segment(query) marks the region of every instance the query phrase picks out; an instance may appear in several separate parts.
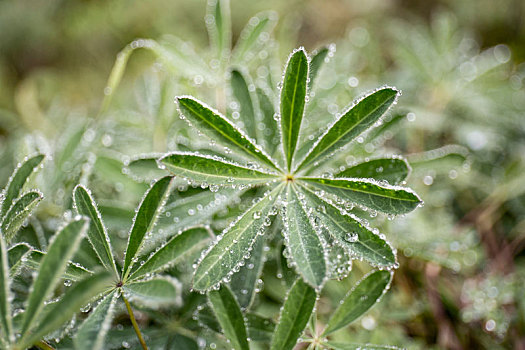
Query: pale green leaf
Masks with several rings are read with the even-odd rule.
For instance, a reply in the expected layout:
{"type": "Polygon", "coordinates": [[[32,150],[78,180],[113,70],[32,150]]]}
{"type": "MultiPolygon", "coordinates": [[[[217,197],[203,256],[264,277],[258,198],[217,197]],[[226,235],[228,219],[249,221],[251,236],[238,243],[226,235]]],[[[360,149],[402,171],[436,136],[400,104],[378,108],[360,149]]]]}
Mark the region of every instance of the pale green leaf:
{"type": "Polygon", "coordinates": [[[244,322],[244,318],[239,305],[233,294],[227,285],[222,285],[219,290],[210,291],[207,295],[215,315],[225,335],[233,349],[238,350],[249,350],[246,327],[244,322]]]}
{"type": "Polygon", "coordinates": [[[123,286],[123,290],[129,300],[136,303],[150,307],[157,307],[163,305],[180,304],[180,284],[176,279],[165,277],[156,277],[151,279],[140,281],[130,281],[123,286]]]}
{"type": "Polygon", "coordinates": [[[392,88],[382,88],[368,95],[356,103],[340,116],[316,142],[308,154],[297,167],[297,171],[305,165],[309,165],[322,156],[326,156],[338,150],[342,147],[346,145],[359,135],[374,125],[395,101],[400,92],[392,88]]]}
{"type": "Polygon", "coordinates": [[[320,71],[324,63],[325,63],[330,52],[330,47],[325,46],[316,50],[312,55],[310,63],[310,69],[308,87],[311,90],[314,85],[320,71]]]}
{"type": "Polygon", "coordinates": [[[308,68],[308,60],[305,50],[301,48],[295,51],[290,57],[288,61],[283,80],[280,101],[280,111],[282,139],[283,150],[288,171],[291,171],[292,167],[293,158],[297,145],[301,123],[303,118],[307,88],[308,68]]]}
{"type": "MultiPolygon", "coordinates": [[[[71,262],[70,261],[67,265],[65,270],[61,276],[62,279],[67,279],[73,281],[78,281],[83,279],[92,274],[93,272],[81,266],[71,262]]],[[[33,250],[27,254],[21,263],[24,266],[33,270],[38,270],[43,259],[47,254],[38,250],[33,250]]]]}
{"type": "Polygon", "coordinates": [[[399,184],[407,178],[410,172],[410,167],[407,161],[401,158],[381,158],[367,161],[354,165],[338,173],[334,174],[334,177],[339,178],[371,178],[379,181],[384,180],[392,184],[399,184]]]}
{"type": "Polygon", "coordinates": [[[303,278],[306,282],[315,288],[320,288],[325,280],[327,271],[324,247],[317,233],[314,225],[312,216],[304,200],[299,197],[297,190],[294,185],[288,185],[284,219],[286,245],[291,259],[296,270],[303,278]]]}
{"type": "Polygon", "coordinates": [[[126,279],[134,262],[134,260],[143,244],[146,235],[152,231],[168,197],[171,190],[171,186],[173,178],[168,176],[160,179],[152,185],[145,195],[133,220],[133,225],[130,231],[122,273],[126,279]]]}
{"type": "Polygon", "coordinates": [[[106,296],[83,322],[78,329],[74,338],[75,349],[80,350],[102,350],[105,346],[105,338],[107,333],[111,326],[115,310],[115,305],[118,299],[118,295],[116,291],[113,291],[106,296]]]}
{"type": "Polygon", "coordinates": [[[31,191],[26,193],[16,200],[8,211],[3,219],[2,226],[2,232],[8,244],[16,234],[20,228],[29,217],[33,211],[43,198],[42,193],[35,191],[31,191]]]}
{"type": "Polygon", "coordinates": [[[165,270],[170,267],[192,255],[197,251],[203,249],[208,242],[210,237],[210,232],[206,229],[201,227],[197,227],[185,231],[176,236],[171,239],[154,253],[130,275],[130,280],[136,279],[142,276],[165,270]]]}
{"type": "Polygon", "coordinates": [[[220,283],[226,277],[232,273],[233,269],[240,265],[242,260],[249,257],[249,251],[253,246],[258,234],[264,234],[268,225],[269,215],[275,215],[277,211],[274,204],[283,186],[279,186],[267,195],[249,209],[230,226],[223,231],[219,238],[209,250],[200,262],[195,272],[193,280],[193,288],[197,290],[206,290],[211,288],[220,283]]]}
{"type": "Polygon", "coordinates": [[[376,304],[388,287],[392,278],[392,271],[376,271],[369,274],[356,284],[352,290],[347,295],[331,317],[322,335],[327,335],[348,325],[357,319],[371,308],[375,304],[376,304]]]}
{"type": "Polygon", "coordinates": [[[412,154],[408,157],[409,162],[413,167],[415,171],[422,171],[426,169],[431,169],[440,172],[444,170],[448,172],[453,168],[460,167],[467,161],[469,152],[465,147],[457,145],[446,145],[446,146],[420,153],[412,154]]]}
{"type": "Polygon", "coordinates": [[[4,217],[5,215],[11,207],[16,198],[18,198],[22,192],[23,188],[29,177],[32,173],[36,171],[37,167],[41,164],[45,157],[44,155],[39,154],[27,159],[20,163],[10,179],[4,191],[4,197],[1,206],[0,217],[4,217]]]}
{"type": "Polygon", "coordinates": [[[422,202],[420,198],[410,189],[388,185],[381,185],[372,180],[356,179],[336,179],[314,178],[300,178],[318,190],[331,194],[347,202],[352,203],[359,204],[373,210],[395,215],[408,213],[418,207],[422,202]]]}
{"type": "Polygon", "coordinates": [[[272,339],[270,350],[289,350],[293,349],[307,324],[314,308],[317,296],[315,290],[301,279],[299,278],[292,286],[287,295],[283,306],[281,310],[279,320],[272,339]]]}
{"type": "Polygon", "coordinates": [[[11,294],[10,289],[11,285],[8,260],[8,252],[5,240],[1,235],[0,237],[0,338],[9,340],[10,342],[14,340],[12,329],[11,300],[11,294]]]}
{"type": "Polygon", "coordinates": [[[248,85],[253,85],[253,82],[249,81],[249,77],[237,69],[232,69],[230,81],[233,96],[239,105],[239,109],[234,112],[239,113],[239,119],[243,122],[246,133],[251,139],[261,140],[261,132],[258,128],[258,117],[255,115],[258,108],[256,97],[249,89],[248,85]]]}
{"type": "Polygon", "coordinates": [[[8,251],[8,259],[9,273],[11,278],[14,278],[19,272],[24,262],[33,249],[29,244],[25,243],[18,243],[18,244],[11,246],[8,251]]]}
{"type": "Polygon", "coordinates": [[[158,159],[164,155],[162,154],[150,154],[138,157],[131,160],[124,166],[123,171],[126,175],[130,176],[134,180],[140,182],[150,182],[154,180],[167,175],[166,170],[160,169],[157,162],[158,159]]]}
{"type": "Polygon", "coordinates": [[[90,219],[90,226],[87,235],[88,239],[102,264],[106,269],[113,272],[119,278],[119,273],[117,270],[111,245],[107,230],[103,222],[99,211],[89,191],[81,185],[77,185],[73,192],[74,203],[76,210],[80,215],[84,215],[90,219]]]}
{"type": "Polygon", "coordinates": [[[257,54],[264,44],[268,43],[271,31],[272,31],[277,21],[277,14],[272,11],[266,11],[258,14],[251,18],[241,32],[233,53],[233,59],[238,62],[247,61],[251,59],[257,54]]]}
{"type": "Polygon", "coordinates": [[[279,179],[278,175],[271,174],[229,162],[221,158],[217,158],[191,153],[182,153],[177,152],[171,153],[160,159],[160,162],[165,165],[170,172],[177,176],[190,179],[198,183],[205,183],[209,185],[227,186],[238,185],[249,185],[264,184],[279,179]]]}
{"type": "Polygon", "coordinates": [[[263,144],[267,152],[271,155],[275,155],[277,149],[279,144],[278,129],[277,123],[274,118],[275,112],[275,106],[270,98],[263,89],[257,87],[256,91],[259,103],[260,112],[262,117],[262,122],[264,125],[263,140],[263,144]]]}
{"type": "Polygon", "coordinates": [[[254,158],[259,160],[264,164],[273,169],[278,169],[275,164],[261,148],[250,140],[247,136],[229,121],[217,112],[204,105],[203,103],[191,97],[178,97],[177,100],[182,115],[196,128],[200,130],[216,142],[233,149],[238,149],[254,158]]]}
{"type": "Polygon", "coordinates": [[[66,269],[68,262],[72,257],[76,251],[89,226],[88,218],[81,218],[73,221],[68,224],[56,233],[45,255],[42,260],[38,270],[38,274],[33,284],[31,293],[28,298],[21,329],[23,336],[31,328],[43,307],[45,302],[48,298],[66,269]]]}
{"type": "Polygon", "coordinates": [[[220,60],[228,58],[230,54],[231,46],[231,25],[230,4],[229,0],[209,0],[208,3],[207,14],[205,20],[209,35],[212,47],[216,50],[217,56],[220,60]]]}

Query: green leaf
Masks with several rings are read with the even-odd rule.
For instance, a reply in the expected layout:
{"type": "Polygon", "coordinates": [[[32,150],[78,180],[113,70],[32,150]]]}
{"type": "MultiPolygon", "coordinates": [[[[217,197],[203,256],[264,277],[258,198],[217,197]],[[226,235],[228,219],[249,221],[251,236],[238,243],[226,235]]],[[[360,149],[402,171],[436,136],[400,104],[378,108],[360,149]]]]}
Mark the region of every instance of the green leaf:
{"type": "Polygon", "coordinates": [[[146,235],[152,231],[163,208],[166,200],[169,195],[173,178],[168,176],[161,179],[154,183],[146,193],[133,220],[133,225],[130,231],[122,273],[126,279],[134,262],[135,258],[143,244],[146,235]]]}
{"type": "Polygon", "coordinates": [[[269,215],[275,215],[277,211],[274,204],[283,186],[279,186],[267,195],[249,209],[231,225],[223,231],[216,242],[212,245],[200,262],[195,272],[193,280],[193,288],[197,290],[207,290],[220,283],[231,274],[234,268],[238,267],[242,260],[249,257],[249,252],[255,242],[258,234],[263,234],[268,226],[269,215]]]}
{"type": "Polygon", "coordinates": [[[40,265],[37,276],[33,284],[31,293],[28,298],[21,329],[23,338],[31,328],[43,307],[45,302],[48,298],[66,269],[68,262],[72,257],[76,251],[89,226],[88,218],[81,218],[73,221],[68,224],[56,233],[50,246],[40,265]]]}
{"type": "Polygon", "coordinates": [[[301,279],[299,278],[292,286],[288,293],[280,314],[279,321],[275,330],[271,345],[271,350],[289,350],[293,349],[307,324],[314,308],[317,296],[315,290],[301,279]]]}
{"type": "Polygon", "coordinates": [[[238,350],[249,350],[249,346],[247,338],[247,333],[242,312],[238,303],[231,291],[227,285],[222,285],[219,290],[208,292],[208,299],[225,335],[233,349],[238,350]]]}
{"type": "Polygon", "coordinates": [[[327,271],[324,247],[316,231],[311,213],[308,210],[308,204],[303,201],[299,196],[294,185],[287,185],[287,203],[284,218],[285,228],[284,232],[287,248],[291,259],[296,270],[303,278],[306,282],[315,288],[320,288],[324,282],[327,271]]]}
{"type": "Polygon", "coordinates": [[[300,178],[317,189],[336,196],[341,199],[348,202],[362,205],[370,209],[393,215],[408,213],[417,207],[423,202],[411,189],[387,185],[380,185],[372,180],[336,179],[312,178],[300,178]]]}
{"type": "Polygon", "coordinates": [[[89,191],[81,185],[77,185],[73,191],[74,205],[78,214],[86,216],[90,219],[90,226],[87,235],[88,239],[102,264],[108,271],[112,271],[118,279],[120,276],[115,264],[113,251],[112,250],[110,240],[99,211],[89,191]]]}
{"type": "Polygon", "coordinates": [[[43,198],[42,192],[32,191],[23,195],[17,200],[14,203],[8,211],[5,216],[2,223],[2,232],[8,244],[16,234],[20,228],[32,213],[33,211],[43,198]]]}
{"type": "Polygon", "coordinates": [[[111,286],[112,280],[111,273],[104,271],[93,275],[79,282],[66,292],[62,298],[56,303],[52,307],[38,324],[23,335],[19,343],[19,348],[24,348],[40,340],[46,335],[58,329],[74,315],[84,305],[91,299],[111,286]]]}
{"type": "Polygon", "coordinates": [[[407,161],[401,158],[382,158],[368,161],[352,166],[334,175],[337,178],[371,178],[379,181],[384,180],[392,184],[399,184],[407,178],[410,172],[410,167],[407,161]]]}
{"type": "Polygon", "coordinates": [[[350,343],[330,342],[323,343],[334,350],[400,350],[405,348],[401,348],[393,346],[386,345],[364,344],[350,343]]]}
{"type": "Polygon", "coordinates": [[[294,153],[295,153],[304,112],[306,93],[307,89],[308,67],[308,60],[305,50],[301,48],[293,52],[288,61],[283,80],[280,101],[280,113],[283,150],[288,171],[291,171],[294,153]]]}
{"type": "Polygon", "coordinates": [[[11,278],[14,278],[19,272],[24,262],[33,249],[29,244],[23,242],[17,244],[10,247],[8,251],[8,258],[9,274],[11,278]]]}
{"type": "Polygon", "coordinates": [[[325,336],[348,325],[357,319],[371,308],[375,304],[376,304],[388,287],[392,278],[392,272],[383,270],[373,272],[369,274],[356,284],[352,290],[347,295],[331,317],[322,335],[325,336]]]}
{"type": "Polygon", "coordinates": [[[250,91],[248,87],[249,83],[253,85],[253,82],[247,82],[248,77],[243,74],[237,69],[232,69],[230,81],[233,96],[238,103],[240,108],[235,113],[239,113],[240,119],[244,125],[244,129],[249,137],[253,139],[259,140],[261,139],[260,135],[261,133],[257,126],[258,122],[258,116],[256,116],[257,104],[256,106],[257,101],[255,96],[250,91]]]}
{"type": "Polygon", "coordinates": [[[220,60],[227,59],[229,56],[231,48],[231,28],[230,7],[229,0],[209,0],[206,18],[205,20],[210,38],[211,44],[217,52],[217,56],[220,60]]]}
{"type": "MultiPolygon", "coordinates": [[[[61,276],[61,278],[76,281],[82,280],[88,276],[93,274],[93,272],[79,265],[72,262],[69,262],[67,265],[65,270],[61,276]]],[[[37,250],[33,250],[28,253],[22,263],[22,265],[26,267],[34,270],[38,270],[43,259],[46,255],[46,253],[37,250]]]]}
{"type": "Polygon", "coordinates": [[[96,307],[80,326],[74,338],[75,349],[80,350],[102,350],[105,345],[104,341],[107,333],[111,326],[115,310],[115,305],[118,299],[118,294],[116,290],[107,295],[96,307]]]}
{"type": "Polygon", "coordinates": [[[125,174],[130,176],[134,180],[138,182],[150,182],[154,180],[167,175],[166,170],[159,169],[157,161],[164,154],[149,154],[133,159],[126,164],[122,170],[125,174]]]}
{"type": "Polygon", "coordinates": [[[469,152],[465,147],[457,145],[446,145],[446,146],[420,153],[413,154],[409,156],[409,162],[413,167],[415,171],[421,171],[425,169],[431,169],[434,171],[448,171],[453,168],[462,166],[467,161],[469,152]]]}
{"type": "Polygon", "coordinates": [[[299,170],[305,165],[309,165],[322,156],[326,156],[336,151],[346,145],[360,134],[374,125],[395,101],[400,91],[390,88],[382,88],[370,94],[357,102],[339,117],[317,141],[304,159],[296,169],[299,170]]]}
{"type": "Polygon", "coordinates": [[[275,106],[270,98],[263,89],[257,87],[256,91],[259,102],[259,106],[262,117],[262,121],[265,127],[263,134],[263,145],[267,151],[271,155],[275,155],[276,150],[279,143],[277,132],[278,128],[276,120],[274,119],[275,111],[275,106]]]}
{"type": "Polygon", "coordinates": [[[335,241],[352,255],[356,255],[364,259],[374,266],[393,267],[397,264],[395,255],[391,247],[386,241],[376,234],[355,216],[349,213],[342,214],[340,209],[315,195],[315,193],[305,186],[301,186],[302,191],[311,203],[311,207],[316,209],[315,214],[320,223],[325,227],[326,231],[335,241]]]}
{"type": "Polygon", "coordinates": [[[252,341],[259,341],[264,342],[267,344],[271,342],[271,339],[276,326],[272,319],[268,319],[258,315],[249,312],[246,316],[246,324],[249,337],[252,341]]]}
{"type": "Polygon", "coordinates": [[[277,14],[272,11],[266,11],[258,14],[251,18],[241,32],[233,53],[233,59],[238,62],[248,61],[254,57],[255,55],[263,45],[269,41],[269,34],[273,29],[277,21],[277,14]]]}
{"type": "Polygon", "coordinates": [[[152,273],[163,271],[184,259],[195,252],[201,250],[209,242],[210,234],[208,230],[202,227],[197,227],[185,231],[176,236],[171,239],[153,254],[130,275],[130,281],[152,273]]]}
{"type": "Polygon", "coordinates": [[[123,286],[124,293],[129,294],[129,299],[130,301],[150,307],[157,307],[161,305],[180,304],[180,283],[173,278],[163,277],[156,277],[151,279],[140,281],[130,281],[123,286]]]}
{"type": "Polygon", "coordinates": [[[11,294],[10,290],[11,284],[9,272],[8,255],[7,247],[4,238],[0,235],[0,338],[6,339],[11,343],[14,339],[12,331],[11,299],[11,294]]]}
{"type": "Polygon", "coordinates": [[[177,152],[169,154],[160,160],[172,174],[189,179],[198,183],[205,183],[209,185],[223,185],[228,186],[265,184],[272,181],[278,180],[278,176],[242,166],[217,157],[212,157],[191,153],[182,153],[177,152]]]}
{"type": "Polygon", "coordinates": [[[265,236],[258,236],[252,248],[250,256],[244,263],[244,265],[240,268],[238,272],[234,273],[231,278],[230,286],[235,295],[240,307],[244,310],[249,308],[254,299],[257,282],[262,270],[263,264],[263,259],[264,255],[263,250],[265,242],[265,236]]]}
{"type": "Polygon", "coordinates": [[[24,185],[27,181],[30,175],[35,172],[38,167],[46,156],[39,154],[27,159],[17,167],[9,181],[4,191],[4,198],[2,204],[1,203],[0,217],[4,217],[12,205],[14,200],[19,197],[23,189],[24,185]]]}
{"type": "Polygon", "coordinates": [[[235,126],[229,121],[217,112],[212,110],[201,102],[191,97],[176,97],[180,110],[181,116],[185,117],[194,127],[200,130],[213,140],[226,146],[238,149],[256,159],[260,160],[266,165],[273,169],[278,170],[273,161],[264,152],[259,146],[254,143],[235,126]]]}
{"type": "Polygon", "coordinates": [[[311,90],[321,69],[327,58],[331,50],[329,47],[325,46],[313,52],[310,64],[310,69],[308,87],[311,90]]]}

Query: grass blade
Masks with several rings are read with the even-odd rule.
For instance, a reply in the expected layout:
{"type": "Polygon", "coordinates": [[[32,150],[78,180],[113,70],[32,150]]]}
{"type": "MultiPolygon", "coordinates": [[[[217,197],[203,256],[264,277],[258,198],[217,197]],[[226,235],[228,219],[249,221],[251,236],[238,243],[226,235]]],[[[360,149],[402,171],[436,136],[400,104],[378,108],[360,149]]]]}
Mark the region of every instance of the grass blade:
{"type": "Polygon", "coordinates": [[[296,270],[303,278],[306,282],[315,288],[319,288],[324,283],[327,271],[325,257],[325,252],[321,241],[312,222],[312,214],[306,209],[310,206],[304,202],[304,199],[300,199],[295,186],[289,185],[287,188],[287,202],[284,216],[286,245],[296,270]]]}
{"type": "Polygon", "coordinates": [[[116,291],[113,291],[104,298],[97,306],[79,328],[74,338],[75,349],[80,350],[102,350],[105,345],[104,341],[107,333],[111,326],[114,314],[115,306],[118,299],[118,295],[116,291]]]}
{"type": "Polygon", "coordinates": [[[380,185],[372,180],[358,179],[335,179],[313,178],[303,178],[301,179],[312,185],[317,189],[336,196],[343,200],[353,204],[360,204],[370,209],[393,215],[408,213],[420,205],[422,201],[414,192],[407,188],[385,185],[380,185]]]}
{"type": "Polygon", "coordinates": [[[225,335],[233,349],[238,350],[249,350],[246,327],[244,322],[244,318],[239,305],[233,294],[227,285],[222,285],[220,289],[215,291],[210,291],[208,294],[208,299],[225,335]]]}
{"type": "Polygon", "coordinates": [[[180,303],[180,287],[178,281],[173,278],[163,277],[158,277],[141,281],[132,281],[125,283],[123,289],[125,297],[133,302],[150,307],[157,307],[161,305],[178,304],[180,303]]]}
{"type": "Polygon", "coordinates": [[[77,250],[81,240],[87,231],[89,222],[87,218],[81,218],[73,221],[68,224],[56,233],[50,246],[40,265],[37,276],[33,284],[31,293],[28,298],[21,329],[22,337],[26,336],[26,332],[30,330],[33,324],[43,307],[45,302],[53,290],[66,269],[68,262],[77,250]]]}
{"type": "Polygon", "coordinates": [[[166,244],[159,249],[137,269],[130,275],[130,280],[134,280],[153,273],[162,271],[191,255],[196,251],[203,249],[208,242],[210,237],[210,232],[206,229],[202,227],[197,227],[185,231],[169,240],[166,244]]]}
{"type": "Polygon", "coordinates": [[[10,342],[14,340],[12,329],[11,300],[10,289],[11,284],[9,271],[8,256],[7,246],[4,238],[0,235],[0,328],[2,337],[10,342]]]}
{"type": "Polygon", "coordinates": [[[180,110],[182,116],[186,118],[193,126],[200,130],[213,140],[226,146],[238,149],[254,158],[259,160],[264,164],[273,169],[278,170],[274,162],[264,152],[259,146],[254,143],[235,126],[232,123],[215,111],[206,106],[201,102],[191,97],[178,97],[177,100],[180,110]]]}
{"type": "Polygon", "coordinates": [[[104,271],[93,275],[79,282],[74,286],[56,303],[52,307],[38,324],[30,332],[26,332],[20,341],[20,348],[24,348],[40,340],[46,335],[56,330],[71,318],[84,305],[90,300],[106,289],[111,286],[112,280],[111,273],[104,271]]]}
{"type": "Polygon", "coordinates": [[[318,140],[303,160],[297,167],[297,171],[305,165],[311,164],[320,157],[328,155],[336,151],[347,144],[363,132],[374,125],[396,100],[399,94],[398,90],[391,88],[382,88],[368,95],[357,102],[345,112],[336,120],[318,140]]]}
{"type": "Polygon", "coordinates": [[[388,288],[392,278],[392,272],[388,271],[376,271],[369,274],[359,281],[344,299],[340,306],[336,310],[331,317],[323,333],[323,337],[350,324],[370,309],[373,305],[377,303],[379,299],[388,288]]]}
{"type": "Polygon", "coordinates": [[[3,219],[2,226],[2,231],[7,243],[9,243],[16,234],[20,228],[29,217],[33,211],[43,198],[43,194],[38,191],[31,191],[21,196],[18,200],[17,199],[8,211],[3,219]]]}
{"type": "Polygon", "coordinates": [[[253,185],[262,184],[277,180],[278,176],[236,164],[217,157],[212,157],[191,153],[186,153],[174,152],[160,159],[161,163],[166,166],[171,173],[177,176],[189,179],[194,182],[211,185],[226,186],[253,185]]]}
{"type": "Polygon", "coordinates": [[[233,59],[237,62],[248,61],[252,59],[259,50],[269,39],[271,33],[277,21],[277,14],[272,11],[260,13],[251,18],[241,32],[233,53],[233,59]]]}
{"type": "Polygon", "coordinates": [[[217,58],[221,61],[229,57],[231,48],[231,30],[230,5],[229,0],[209,0],[206,18],[205,22],[208,30],[211,45],[217,51],[217,58]]]}
{"type": "Polygon", "coordinates": [[[270,349],[273,350],[289,350],[293,349],[309,320],[315,304],[317,296],[315,290],[305,282],[299,278],[292,286],[288,293],[280,314],[280,318],[274,333],[270,349]]]}
{"type": "Polygon", "coordinates": [[[107,270],[113,271],[116,277],[119,278],[119,273],[117,270],[111,245],[107,230],[103,222],[99,211],[89,191],[81,185],[77,185],[73,191],[74,205],[78,214],[86,216],[90,219],[90,226],[87,235],[88,239],[97,255],[100,261],[107,270]]]}
{"type": "Polygon", "coordinates": [[[288,61],[283,80],[280,101],[280,113],[283,150],[288,171],[291,171],[293,158],[297,144],[304,112],[305,102],[307,89],[308,67],[308,60],[305,50],[301,48],[295,51],[290,57],[288,61]]]}
{"type": "Polygon", "coordinates": [[[171,190],[171,185],[173,181],[172,177],[168,176],[160,179],[152,185],[145,195],[134,218],[133,223],[129,236],[122,273],[125,280],[128,277],[130,270],[141,247],[147,234],[151,233],[162,210],[171,190]]]}
{"type": "Polygon", "coordinates": [[[235,112],[240,114],[240,119],[244,125],[244,129],[249,137],[257,140],[261,140],[261,133],[257,126],[258,122],[256,114],[257,107],[256,103],[257,103],[256,97],[251,93],[248,86],[249,84],[254,85],[251,81],[248,84],[247,79],[248,77],[243,74],[237,69],[232,69],[230,81],[233,97],[239,104],[240,109],[235,112]]]}
{"type": "Polygon", "coordinates": [[[225,279],[227,280],[233,273],[234,268],[238,267],[242,260],[248,258],[249,252],[255,242],[257,235],[262,234],[266,231],[268,225],[269,215],[275,215],[277,209],[273,207],[283,186],[279,186],[254,205],[241,216],[231,225],[223,231],[214,244],[205,254],[202,258],[195,272],[193,280],[193,288],[197,290],[207,290],[215,286],[225,279]]]}
{"type": "Polygon", "coordinates": [[[36,155],[27,159],[17,167],[9,181],[4,191],[4,198],[1,206],[0,213],[0,217],[4,217],[5,215],[11,207],[15,199],[19,197],[23,189],[24,184],[26,183],[30,175],[35,172],[38,167],[42,162],[44,160],[45,156],[41,154],[36,155]]]}
{"type": "Polygon", "coordinates": [[[368,161],[352,166],[334,175],[337,178],[371,178],[379,181],[384,180],[392,184],[399,184],[407,178],[411,169],[407,161],[401,158],[382,158],[368,161]]]}

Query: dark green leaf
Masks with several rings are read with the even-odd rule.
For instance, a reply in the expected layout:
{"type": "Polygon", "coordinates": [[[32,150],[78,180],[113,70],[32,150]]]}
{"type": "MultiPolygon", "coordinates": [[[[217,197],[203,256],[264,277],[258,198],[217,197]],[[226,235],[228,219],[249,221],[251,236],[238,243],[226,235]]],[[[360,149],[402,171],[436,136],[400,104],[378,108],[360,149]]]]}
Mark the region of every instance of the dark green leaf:
{"type": "Polygon", "coordinates": [[[8,211],[3,219],[2,226],[2,231],[7,243],[9,243],[16,234],[20,228],[32,213],[33,211],[43,198],[42,192],[32,191],[23,195],[17,200],[14,203],[8,211]]]}
{"type": "Polygon", "coordinates": [[[263,134],[263,144],[269,155],[275,155],[275,152],[279,143],[278,136],[278,128],[276,120],[274,118],[275,112],[275,108],[273,103],[269,96],[261,88],[257,88],[256,91],[258,98],[259,102],[259,106],[262,117],[262,121],[265,128],[263,134]]]}
{"type": "Polygon", "coordinates": [[[176,304],[180,304],[180,289],[179,282],[172,278],[164,277],[156,277],[151,279],[140,281],[130,281],[124,284],[123,289],[130,301],[150,307],[157,307],[163,305],[176,304]]]}
{"type": "Polygon", "coordinates": [[[263,342],[267,344],[271,342],[271,339],[276,326],[272,320],[263,317],[249,312],[246,316],[246,324],[249,337],[252,341],[258,341],[263,342]]]}
{"type": "Polygon", "coordinates": [[[23,265],[23,260],[27,259],[27,257],[33,249],[29,244],[25,243],[19,243],[9,248],[8,253],[8,259],[9,273],[12,278],[19,273],[20,269],[23,265]]]}
{"type": "Polygon", "coordinates": [[[376,159],[364,162],[350,167],[334,175],[337,178],[372,178],[379,181],[383,180],[387,181],[391,184],[397,184],[403,181],[407,178],[411,168],[406,160],[399,158],[383,158],[381,159],[376,159]]]}
{"type": "MultiPolygon", "coordinates": [[[[65,270],[61,277],[61,278],[70,280],[74,281],[78,281],[83,279],[92,274],[93,272],[79,265],[69,262],[67,265],[65,270]]],[[[43,259],[47,254],[37,250],[33,250],[29,253],[28,253],[22,263],[22,265],[34,270],[38,270],[43,259]]]]}

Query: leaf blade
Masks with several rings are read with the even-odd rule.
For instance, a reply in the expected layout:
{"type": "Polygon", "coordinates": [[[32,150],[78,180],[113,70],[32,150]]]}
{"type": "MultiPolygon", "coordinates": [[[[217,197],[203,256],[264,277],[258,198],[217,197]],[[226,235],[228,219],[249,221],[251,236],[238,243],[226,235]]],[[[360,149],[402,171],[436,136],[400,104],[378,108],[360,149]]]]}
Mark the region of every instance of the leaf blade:
{"type": "Polygon", "coordinates": [[[154,277],[156,278],[147,279],[140,281],[130,281],[124,284],[123,289],[129,296],[129,300],[136,303],[142,304],[149,307],[156,307],[163,305],[180,304],[180,289],[179,282],[173,278],[163,277],[154,277]]]}
{"type": "Polygon", "coordinates": [[[26,193],[13,203],[3,219],[2,226],[2,231],[8,244],[16,234],[27,218],[31,215],[33,211],[43,198],[43,194],[38,191],[31,191],[26,193]]]}
{"type": "Polygon", "coordinates": [[[5,339],[11,342],[14,340],[12,329],[11,300],[10,302],[11,295],[10,288],[11,284],[9,272],[8,255],[7,246],[4,238],[0,235],[0,326],[1,334],[5,335],[5,339]]]}
{"type": "Polygon", "coordinates": [[[241,32],[233,52],[233,59],[237,61],[248,61],[251,57],[249,54],[262,46],[269,39],[264,36],[265,33],[270,33],[273,29],[277,21],[277,14],[272,11],[268,11],[257,14],[251,18],[241,32]]]}
{"type": "Polygon", "coordinates": [[[232,69],[231,72],[230,83],[233,96],[238,103],[240,108],[236,112],[240,114],[240,118],[244,125],[244,129],[249,137],[261,141],[260,132],[257,127],[257,119],[256,112],[257,108],[256,103],[256,98],[250,91],[248,87],[248,76],[246,76],[238,69],[232,69]]]}
{"type": "Polygon", "coordinates": [[[410,166],[406,160],[401,158],[380,158],[363,162],[350,167],[334,175],[337,178],[371,178],[379,181],[384,180],[392,184],[399,184],[407,178],[411,170],[410,166]]]}

